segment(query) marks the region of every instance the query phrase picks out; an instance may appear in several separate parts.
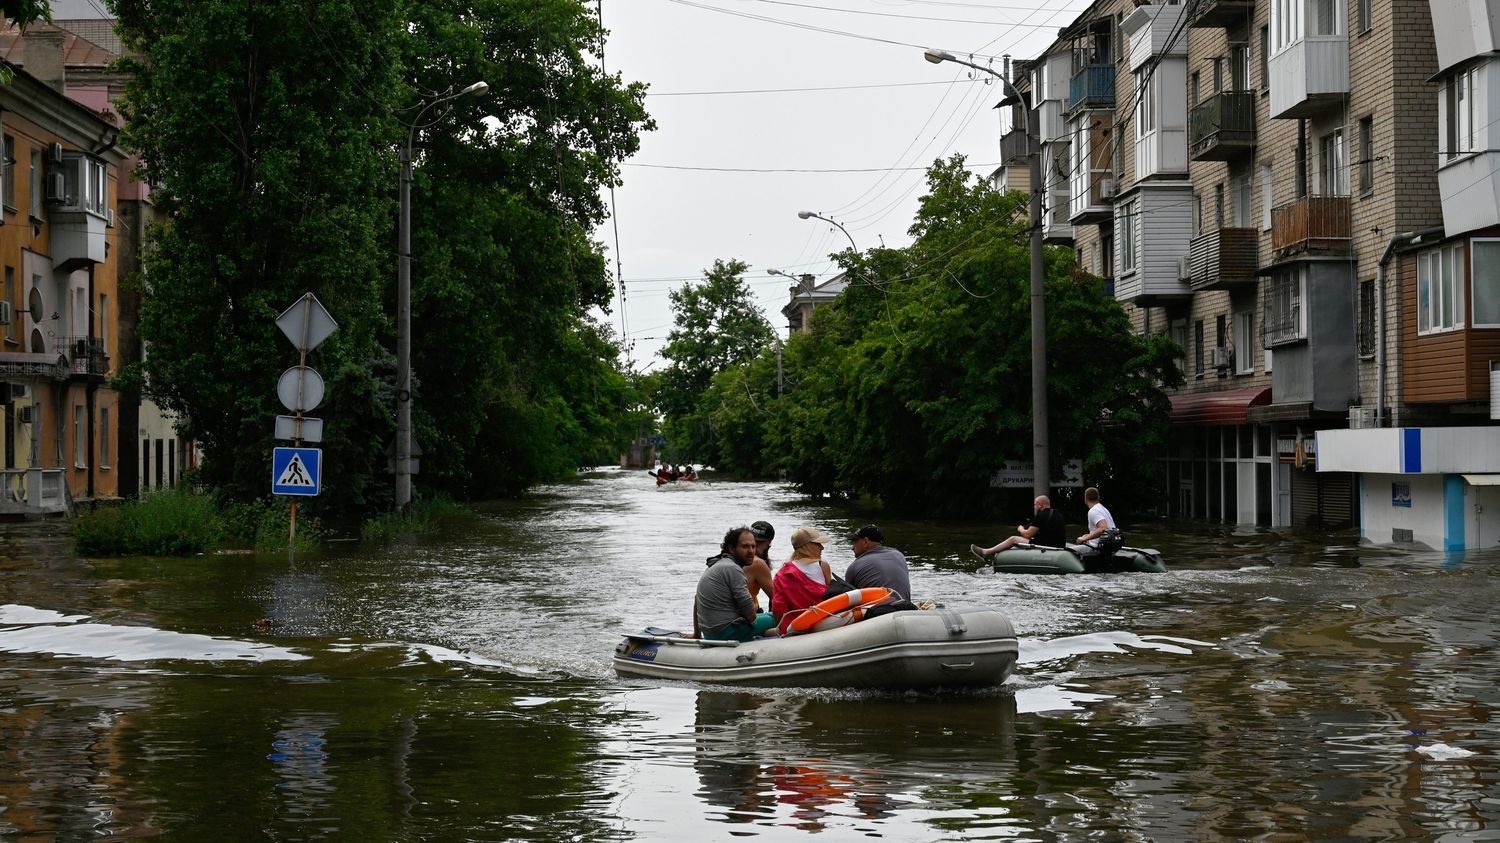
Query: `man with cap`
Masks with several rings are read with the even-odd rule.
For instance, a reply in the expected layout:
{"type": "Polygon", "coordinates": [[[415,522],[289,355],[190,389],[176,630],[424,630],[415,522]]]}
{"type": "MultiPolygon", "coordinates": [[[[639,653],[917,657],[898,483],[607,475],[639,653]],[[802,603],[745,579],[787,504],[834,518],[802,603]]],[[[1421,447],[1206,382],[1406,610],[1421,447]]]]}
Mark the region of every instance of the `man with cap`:
{"type": "Polygon", "coordinates": [[[744,571],[755,559],[755,536],[749,527],[736,527],[727,532],[721,546],[723,552],[707,560],[708,568],[700,577],[694,601],[694,637],[716,640],[748,641],[759,635],[774,635],[774,620],[769,613],[759,613],[752,598],[744,571]]]}
{"type": "Polygon", "coordinates": [[[894,591],[902,598],[897,603],[876,607],[865,615],[869,617],[890,612],[917,608],[910,601],[911,595],[908,564],[905,556],[898,550],[884,546],[884,532],[875,524],[866,524],[849,536],[856,558],[846,571],[845,578],[855,588],[885,587],[894,591]]]}

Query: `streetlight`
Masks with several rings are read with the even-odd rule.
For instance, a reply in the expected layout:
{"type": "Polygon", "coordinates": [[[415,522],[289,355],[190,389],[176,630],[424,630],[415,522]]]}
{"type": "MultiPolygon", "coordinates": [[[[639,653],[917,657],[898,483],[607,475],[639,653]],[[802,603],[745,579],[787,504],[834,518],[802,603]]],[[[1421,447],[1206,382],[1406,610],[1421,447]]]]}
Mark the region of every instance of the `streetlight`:
{"type": "Polygon", "coordinates": [[[849,240],[856,254],[858,254],[859,250],[852,237],[844,226],[832,219],[817,213],[804,210],[797,213],[799,218],[805,220],[811,218],[815,218],[830,223],[839,229],[849,240]]]}
{"type": "Polygon", "coordinates": [[[410,205],[410,190],[412,178],[412,149],[416,132],[434,125],[450,112],[444,112],[425,125],[421,120],[433,107],[466,95],[484,95],[489,88],[485,81],[477,81],[456,92],[451,89],[423,106],[409,126],[408,141],[401,150],[400,165],[398,243],[398,276],[397,329],[398,335],[396,392],[397,408],[397,424],[395,448],[395,509],[404,511],[411,501],[411,386],[410,205]]]}
{"type": "MultiPolygon", "coordinates": [[[[1030,304],[1032,327],[1032,374],[1034,495],[1048,495],[1050,485],[1047,386],[1047,361],[1042,230],[1042,171],[1039,140],[1039,112],[1033,102],[1027,109],[1027,136],[1030,179],[1030,304]]],[[[932,63],[952,62],[990,74],[1000,80],[1008,96],[1024,104],[1025,100],[1006,77],[991,68],[958,58],[945,51],[928,48],[923,56],[932,63]]]]}

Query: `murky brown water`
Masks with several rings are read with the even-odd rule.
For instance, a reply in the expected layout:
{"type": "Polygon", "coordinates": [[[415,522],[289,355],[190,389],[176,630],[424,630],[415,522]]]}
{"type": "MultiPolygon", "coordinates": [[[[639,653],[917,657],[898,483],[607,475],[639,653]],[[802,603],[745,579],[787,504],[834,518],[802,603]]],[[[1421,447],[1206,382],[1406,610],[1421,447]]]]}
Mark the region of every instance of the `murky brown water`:
{"type": "MultiPolygon", "coordinates": [[[[883,521],[890,543],[911,556],[917,595],[1006,610],[1022,635],[1021,665],[1005,688],[983,694],[886,696],[812,691],[743,691],[619,681],[608,662],[619,632],[649,624],[685,624],[701,562],[728,526],[765,516],[780,532],[773,555],[784,559],[794,525],[845,531],[868,518],[800,500],[781,486],[712,482],[658,491],[642,473],[602,472],[500,507],[437,538],[376,550],[351,546],[309,561],[239,556],[87,561],[73,557],[58,525],[0,525],[0,840],[102,839],[701,840],[728,838],[949,840],[1500,839],[1497,621],[1500,555],[1415,553],[1352,547],[1352,537],[1136,527],[1131,541],[1163,548],[1173,571],[1164,575],[1033,577],[976,574],[966,545],[1001,535],[999,526],[883,521]]],[[[831,561],[841,571],[850,553],[838,546],[831,561]]]]}

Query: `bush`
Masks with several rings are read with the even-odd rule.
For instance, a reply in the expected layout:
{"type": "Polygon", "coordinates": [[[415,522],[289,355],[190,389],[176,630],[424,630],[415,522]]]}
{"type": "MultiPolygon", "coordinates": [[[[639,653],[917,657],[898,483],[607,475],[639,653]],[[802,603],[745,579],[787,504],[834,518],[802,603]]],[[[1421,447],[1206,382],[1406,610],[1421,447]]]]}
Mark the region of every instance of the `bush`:
{"type": "Polygon", "coordinates": [[[148,494],[123,506],[99,508],[75,520],[72,526],[78,553],[88,555],[190,555],[212,549],[224,537],[224,525],[212,497],[179,488],[148,494]]]}
{"type": "Polygon", "coordinates": [[[379,542],[388,541],[400,535],[435,533],[442,525],[444,520],[467,514],[467,509],[443,495],[438,495],[428,499],[413,500],[405,513],[389,513],[366,520],[361,529],[361,540],[367,542],[379,542]]]}

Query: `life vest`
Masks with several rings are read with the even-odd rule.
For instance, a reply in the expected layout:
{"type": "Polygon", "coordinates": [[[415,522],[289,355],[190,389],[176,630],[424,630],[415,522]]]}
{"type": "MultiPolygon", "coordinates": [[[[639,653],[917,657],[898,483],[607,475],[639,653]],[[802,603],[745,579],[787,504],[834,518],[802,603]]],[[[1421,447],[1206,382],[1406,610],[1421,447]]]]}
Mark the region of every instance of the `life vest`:
{"type": "Polygon", "coordinates": [[[787,627],[787,634],[792,635],[837,628],[857,622],[863,619],[867,610],[876,606],[897,602],[903,598],[891,588],[874,587],[853,590],[836,595],[805,610],[794,618],[787,627]]]}

